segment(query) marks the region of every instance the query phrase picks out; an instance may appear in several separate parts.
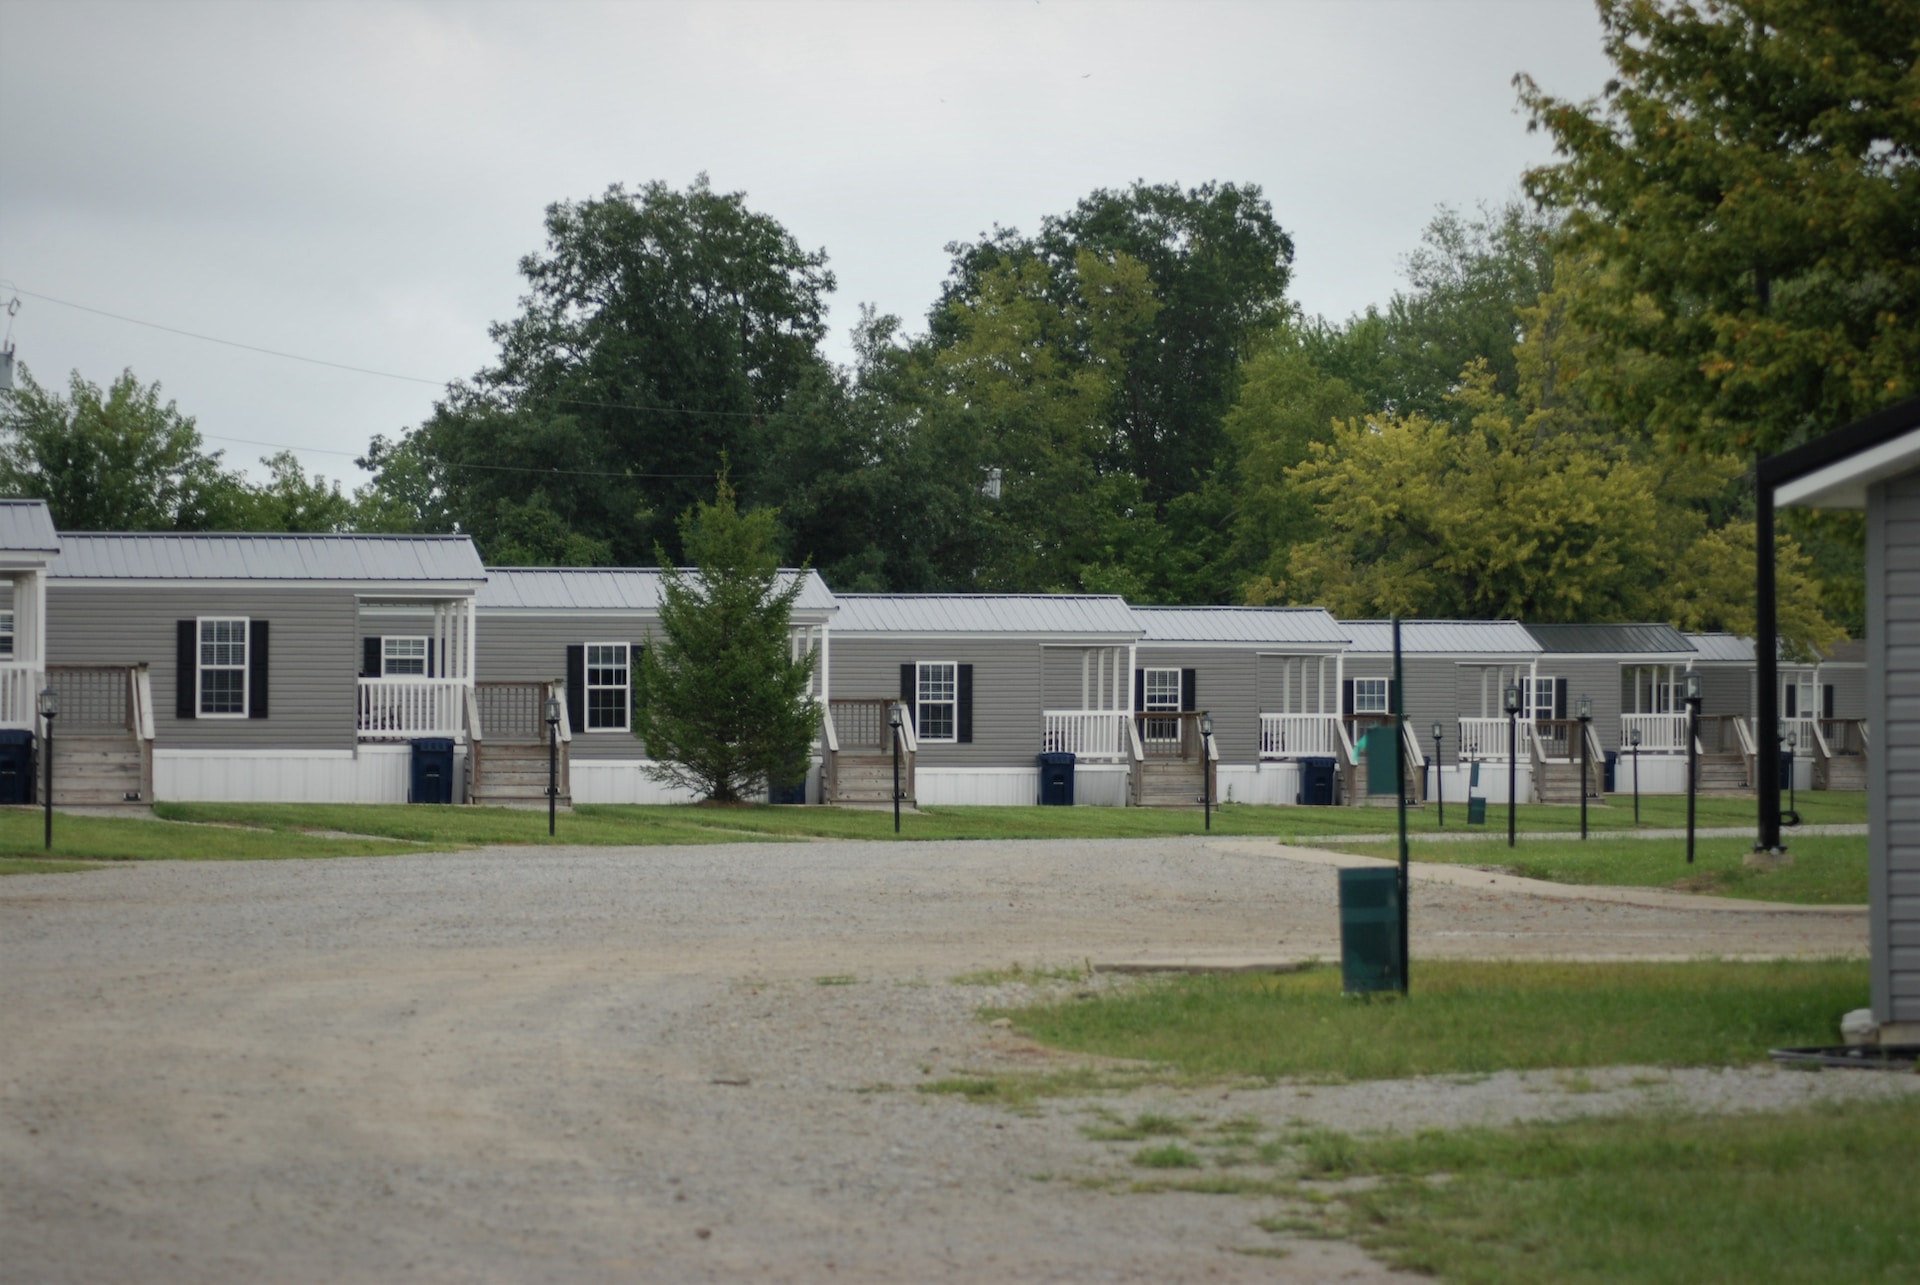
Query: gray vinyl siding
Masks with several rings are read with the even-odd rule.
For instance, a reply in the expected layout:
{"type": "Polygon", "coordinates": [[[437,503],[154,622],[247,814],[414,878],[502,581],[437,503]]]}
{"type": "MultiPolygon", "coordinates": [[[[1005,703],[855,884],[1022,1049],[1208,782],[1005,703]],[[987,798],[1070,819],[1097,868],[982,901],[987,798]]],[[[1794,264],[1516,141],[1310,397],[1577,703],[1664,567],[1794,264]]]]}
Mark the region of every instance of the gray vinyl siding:
{"type": "MultiPolygon", "coordinates": [[[[973,740],[970,744],[921,741],[919,763],[928,766],[1033,766],[1042,744],[1042,648],[1036,639],[934,639],[894,638],[832,633],[830,644],[830,692],[834,699],[899,699],[902,663],[949,662],[974,665],[973,740]]],[[[1077,704],[1077,668],[1074,691],[1077,704]]]]}
{"type": "Polygon", "coordinates": [[[1212,714],[1219,762],[1246,765],[1259,761],[1259,659],[1254,649],[1240,650],[1141,644],[1137,652],[1137,668],[1174,668],[1195,670],[1195,708],[1212,714]]]}
{"type": "Polygon", "coordinates": [[[356,746],[358,645],[355,629],[357,605],[352,589],[317,585],[310,588],[204,587],[186,583],[160,588],[69,584],[54,580],[48,590],[49,664],[149,665],[158,748],[267,748],[352,750],[356,746]],[[180,719],[176,717],[177,621],[201,616],[232,616],[269,621],[269,717],[262,719],[180,719]]]}
{"type": "Polygon", "coordinates": [[[1699,666],[1702,686],[1702,712],[1703,716],[1724,715],[1737,715],[1751,719],[1755,710],[1755,669],[1743,666],[1699,666]]]}
{"type": "MultiPolygon", "coordinates": [[[[1444,725],[1443,755],[1450,760],[1458,751],[1457,718],[1478,715],[1478,669],[1466,669],[1451,658],[1404,656],[1402,661],[1403,683],[1402,700],[1408,724],[1417,736],[1425,754],[1432,755],[1431,725],[1437,720],[1444,725]]],[[[1392,677],[1393,664],[1391,656],[1348,656],[1344,666],[1344,679],[1392,677]]]]}
{"type": "MultiPolygon", "coordinates": [[[[602,613],[578,612],[563,617],[480,614],[475,628],[476,682],[538,682],[565,681],[567,649],[571,645],[625,642],[636,645],[648,643],[653,633],[653,621],[636,613],[602,613]]],[[[588,730],[575,726],[569,751],[574,759],[634,760],[644,757],[644,745],[628,730],[588,730]]]]}
{"type": "Polygon", "coordinates": [[[1920,474],[1911,474],[1870,488],[1867,543],[1867,708],[1875,722],[1872,754],[1868,755],[1872,997],[1875,1018],[1881,1022],[1920,1022],[1920,474]]]}
{"type": "Polygon", "coordinates": [[[1823,668],[1820,673],[1822,683],[1832,685],[1834,689],[1834,716],[1839,719],[1856,719],[1869,717],[1867,686],[1868,682],[1864,668],[1823,668]]]}

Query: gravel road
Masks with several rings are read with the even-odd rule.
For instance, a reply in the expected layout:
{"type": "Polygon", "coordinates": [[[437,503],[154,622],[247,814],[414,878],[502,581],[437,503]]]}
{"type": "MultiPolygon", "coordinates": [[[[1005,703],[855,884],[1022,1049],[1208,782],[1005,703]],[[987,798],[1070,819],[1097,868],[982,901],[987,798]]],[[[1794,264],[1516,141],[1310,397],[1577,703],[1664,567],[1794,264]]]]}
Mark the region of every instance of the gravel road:
{"type": "MultiPolygon", "coordinates": [[[[1335,958],[1335,858],[1255,840],[756,844],[686,848],[505,850],[333,861],[138,864],[77,876],[17,876],[0,883],[0,1279],[24,1281],[1392,1280],[1391,1274],[1345,1244],[1281,1240],[1253,1228],[1258,1200],[1114,1193],[1071,1180],[1125,1171],[1125,1155],[1082,1136],[1089,1103],[1053,1100],[1031,1117],[910,1088],[952,1071],[1045,1065],[1048,1055],[972,1017],[979,1004],[1023,999],[1026,988],[956,985],[955,974],[988,966],[1335,958]]],[[[1864,914],[1746,907],[1674,897],[1638,904],[1457,877],[1415,891],[1415,956],[1661,957],[1864,953],[1864,914]]],[[[1143,1089],[1115,1108],[1361,1127],[1384,1100],[1406,1125],[1493,1121],[1658,1103],[1729,1110],[1834,1095],[1909,1091],[1912,1077],[1755,1071],[1599,1074],[1573,1088],[1551,1075],[1197,1094],[1143,1089]]]]}

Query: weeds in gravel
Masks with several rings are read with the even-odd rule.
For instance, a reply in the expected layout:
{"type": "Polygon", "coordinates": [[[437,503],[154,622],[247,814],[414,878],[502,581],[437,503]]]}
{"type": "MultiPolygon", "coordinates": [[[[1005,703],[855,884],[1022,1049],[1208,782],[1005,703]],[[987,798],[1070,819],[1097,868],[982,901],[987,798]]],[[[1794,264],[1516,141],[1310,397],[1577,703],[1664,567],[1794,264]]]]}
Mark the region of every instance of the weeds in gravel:
{"type": "Polygon", "coordinates": [[[1133,1155],[1132,1161],[1136,1166],[1159,1169],[1195,1169],[1203,1167],[1200,1159],[1194,1152],[1176,1143],[1169,1143],[1156,1147],[1143,1148],[1133,1155]]]}
{"type": "Polygon", "coordinates": [[[1027,1108],[1043,1097],[1086,1096],[1131,1090],[1167,1080],[1150,1068],[1109,1070],[1085,1066],[1044,1073],[964,1073],[920,1084],[915,1089],[922,1094],[956,1096],[1018,1108],[1027,1108]]]}
{"type": "Polygon", "coordinates": [[[1839,1015],[1867,1003],[1867,969],[1863,960],[1596,964],[1444,961],[1415,964],[1411,996],[1361,1005],[1342,995],[1336,968],[1286,974],[1181,977],[1090,1000],[1064,1000],[982,1011],[986,1019],[1005,1019],[1040,1043],[1068,1051],[1148,1063],[1171,1078],[1296,1077],[1357,1080],[1436,1074],[1477,1074],[1510,1069],[1743,1064],[1764,1058],[1772,1046],[1837,1043],[1839,1015]]]}
{"type": "Polygon", "coordinates": [[[1123,1121],[1116,1113],[1097,1107],[1095,1114],[1101,1118],[1101,1123],[1082,1126],[1081,1133],[1090,1139],[1102,1141],[1139,1141],[1155,1137],[1186,1137],[1189,1132],[1189,1124],[1176,1118],[1156,1113],[1141,1113],[1130,1122],[1123,1121]]]}
{"type": "Polygon", "coordinates": [[[859,979],[852,975],[840,974],[815,977],[813,980],[815,985],[825,987],[853,986],[859,984],[859,979]]]}
{"type": "Polygon", "coordinates": [[[1016,962],[1003,969],[982,969],[958,975],[950,979],[953,985],[992,987],[1008,985],[1037,985],[1055,982],[1083,982],[1094,976],[1091,961],[1087,960],[1081,964],[1062,967],[1036,966],[1028,967],[1016,962]]]}

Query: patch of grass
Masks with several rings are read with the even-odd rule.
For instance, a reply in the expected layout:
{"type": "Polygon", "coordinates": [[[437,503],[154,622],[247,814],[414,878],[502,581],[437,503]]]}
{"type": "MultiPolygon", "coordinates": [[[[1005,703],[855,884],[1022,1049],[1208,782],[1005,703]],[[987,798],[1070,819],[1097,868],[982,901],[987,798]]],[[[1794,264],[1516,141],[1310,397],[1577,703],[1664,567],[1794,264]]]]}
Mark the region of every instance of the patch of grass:
{"type": "Polygon", "coordinates": [[[1141,1149],[1133,1155],[1132,1162],[1138,1167],[1161,1169],[1195,1169],[1203,1167],[1200,1158],[1192,1151],[1176,1143],[1168,1143],[1160,1146],[1141,1149]]]}
{"type": "Polygon", "coordinates": [[[951,1095],[1018,1108],[1028,1107],[1042,1097],[1089,1096],[1100,1093],[1128,1091],[1161,1080],[1150,1069],[1109,1071],[1091,1067],[1077,1067],[1047,1073],[962,1074],[931,1081],[915,1086],[918,1092],[934,1095],[951,1095]]]}
{"type": "MultiPolygon", "coordinates": [[[[218,825],[171,824],[142,818],[67,814],[55,810],[53,851],[44,850],[44,815],[36,809],[0,808],[0,857],[35,863],[64,862],[67,869],[95,868],[81,863],[153,860],[239,860],[384,855],[417,850],[413,845],[378,839],[329,837],[218,825]]],[[[16,873],[51,873],[57,871],[28,867],[16,873]]]]}
{"type": "Polygon", "coordinates": [[[1173,1117],[1155,1113],[1141,1113],[1131,1122],[1120,1121],[1109,1113],[1102,1112],[1107,1122],[1082,1127],[1082,1133],[1090,1139],[1102,1141],[1139,1141],[1154,1137],[1186,1137],[1190,1127],[1185,1122],[1173,1117]]]}
{"type": "Polygon", "coordinates": [[[105,863],[16,857],[0,857],[0,876],[24,874],[49,874],[70,873],[104,868],[105,863]]]}
{"type": "Polygon", "coordinates": [[[1154,1064],[1186,1077],[1310,1077],[1353,1080],[1550,1067],[1743,1064],[1764,1058],[1769,1047],[1836,1043],[1839,1015],[1867,1003],[1868,973],[1864,960],[1752,963],[1725,962],[1600,964],[1437,961],[1415,966],[1411,996],[1360,1003],[1342,995],[1339,970],[1327,968],[1289,974],[1182,977],[1089,1001],[1061,1001],[983,1013],[1006,1017],[1031,1038],[1063,1050],[1154,1064]]]}
{"type": "Polygon", "coordinates": [[[1386,1181],[1342,1196],[1347,1234],[1394,1265],[1459,1281],[1501,1285],[1520,1282],[1865,1281],[1908,1280],[1920,1255],[1920,1188],[1912,1180],[1912,1140],[1920,1134],[1920,1097],[1774,1114],[1686,1117],[1635,1115],[1354,1141],[1350,1173],[1379,1175],[1386,1181]]]}
{"type": "Polygon", "coordinates": [[[1128,1190],[1133,1193],[1148,1194],[1164,1192],[1178,1192],[1190,1194],[1239,1196],[1283,1196],[1293,1194],[1297,1185],[1290,1179],[1239,1173],[1214,1173],[1192,1178],[1137,1180],[1129,1184],[1128,1190]]]}
{"type": "MultiPolygon", "coordinates": [[[[1789,836],[1793,864],[1773,870],[1745,868],[1743,860],[1753,845],[1746,839],[1696,839],[1696,863],[1686,864],[1684,839],[1639,839],[1617,838],[1522,840],[1510,850],[1503,839],[1422,844],[1412,853],[1416,862],[1473,865],[1531,878],[1574,884],[1646,887],[1788,903],[1864,905],[1868,899],[1867,836],[1789,836]]],[[[1368,855],[1380,856],[1378,845],[1335,845],[1368,855]]]]}
{"type": "MultiPolygon", "coordinates": [[[[286,831],[327,830],[401,839],[442,847],[508,844],[640,845],[806,839],[938,840],[1156,837],[1203,833],[1200,815],[1182,810],[1090,807],[969,807],[926,809],[903,816],[901,835],[893,835],[891,812],[824,807],[598,806],[583,805],[561,818],[558,839],[547,839],[544,814],[536,810],[392,805],[167,804],[155,810],[177,820],[217,821],[286,831]]],[[[1269,836],[1283,839],[1303,836],[1385,834],[1396,828],[1392,809],[1278,807],[1226,805],[1214,812],[1213,836],[1269,836]]],[[[1802,796],[1801,812],[1809,824],[1865,821],[1864,794],[1817,792],[1802,796]]],[[[1700,826],[1753,825],[1756,806],[1751,799],[1713,798],[1699,800],[1700,826]]],[[[1517,818],[1523,830],[1578,831],[1578,807],[1522,804],[1517,818]]],[[[1643,799],[1645,825],[1663,827],[1684,824],[1684,798],[1643,799]]],[[[1593,808],[1591,826],[1598,831],[1633,828],[1631,807],[1593,808]]],[[[1435,809],[1422,809],[1409,817],[1415,834],[1438,830],[1435,809]]],[[[1455,808],[1448,831],[1458,832],[1463,814],[1455,808]]]]}
{"type": "Polygon", "coordinates": [[[982,969],[958,975],[951,979],[952,984],[967,986],[1036,985],[1054,982],[1076,982],[1088,980],[1093,975],[1090,962],[1062,967],[1036,966],[1029,968],[1016,962],[1003,969],[982,969]]]}
{"type": "Polygon", "coordinates": [[[813,979],[816,986],[828,987],[857,985],[859,980],[856,976],[844,974],[819,976],[813,979]]]}

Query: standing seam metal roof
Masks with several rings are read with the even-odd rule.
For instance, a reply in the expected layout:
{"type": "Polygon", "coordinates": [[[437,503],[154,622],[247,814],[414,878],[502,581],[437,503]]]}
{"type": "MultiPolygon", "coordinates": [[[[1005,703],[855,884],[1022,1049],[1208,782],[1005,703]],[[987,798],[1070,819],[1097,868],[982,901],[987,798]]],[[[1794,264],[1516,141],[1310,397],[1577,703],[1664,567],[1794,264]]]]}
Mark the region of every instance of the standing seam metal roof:
{"type": "Polygon", "coordinates": [[[0,499],[0,552],[33,552],[56,553],[60,548],[60,540],[53,523],[48,506],[42,499],[0,499]]]}
{"type": "MultiPolygon", "coordinates": [[[[1402,620],[1402,652],[1434,654],[1536,655],[1543,649],[1525,627],[1514,621],[1470,621],[1402,620]]],[[[1338,623],[1352,638],[1350,652],[1389,655],[1392,650],[1391,621],[1342,620],[1338,623]]]]}
{"type": "Polygon", "coordinates": [[[930,595],[844,594],[836,598],[841,609],[833,629],[838,633],[968,634],[1050,634],[1074,636],[1111,635],[1131,640],[1139,637],[1142,629],[1131,608],[1117,595],[930,595]]]}
{"type": "MultiPolygon", "coordinates": [[[[661,600],[661,575],[658,568],[540,568],[487,568],[487,583],[476,596],[477,610],[558,610],[657,611],[661,600]]],[[[788,586],[797,575],[803,578],[801,592],[795,603],[796,610],[833,611],[837,601],[817,572],[782,569],[778,574],[780,588],[788,586]]]]}
{"type": "Polygon", "coordinates": [[[68,533],[61,537],[60,553],[48,567],[51,578],[68,580],[163,579],[214,581],[468,582],[479,585],[487,574],[471,541],[467,536],[419,535],[68,533]]]}
{"type": "Polygon", "coordinates": [[[1218,606],[1210,607],[1133,607],[1133,613],[1144,632],[1144,642],[1229,642],[1259,644],[1319,644],[1339,648],[1347,642],[1350,636],[1326,610],[1316,607],[1279,608],[1218,606]]]}
{"type": "Polygon", "coordinates": [[[1683,636],[1702,662],[1753,663],[1756,659],[1756,651],[1752,640],[1735,634],[1724,633],[1694,634],[1690,633],[1683,636]]]}
{"type": "Polygon", "coordinates": [[[1665,623],[1600,624],[1573,623],[1530,625],[1526,627],[1545,652],[1561,654],[1589,654],[1689,653],[1695,650],[1678,630],[1665,623]]]}

